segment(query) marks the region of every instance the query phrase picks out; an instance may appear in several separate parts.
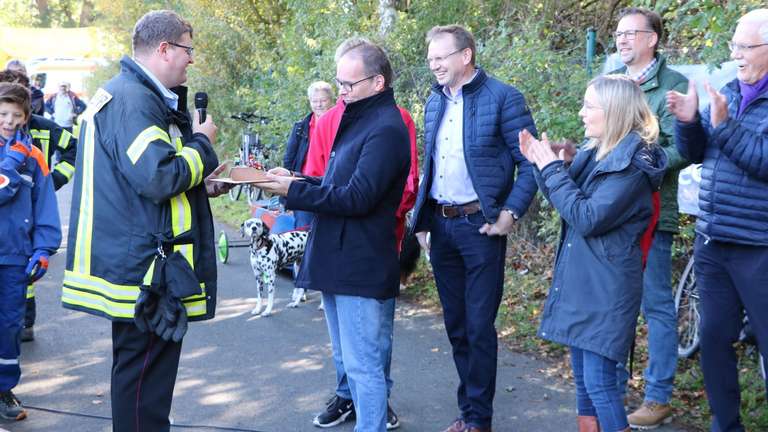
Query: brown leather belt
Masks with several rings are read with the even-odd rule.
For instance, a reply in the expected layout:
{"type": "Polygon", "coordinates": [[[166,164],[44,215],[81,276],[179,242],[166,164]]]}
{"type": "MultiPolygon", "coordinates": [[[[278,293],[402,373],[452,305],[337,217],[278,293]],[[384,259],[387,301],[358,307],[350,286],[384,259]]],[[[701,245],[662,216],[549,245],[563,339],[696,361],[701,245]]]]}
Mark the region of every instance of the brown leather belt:
{"type": "Polygon", "coordinates": [[[478,201],[474,201],[463,205],[437,205],[437,213],[443,217],[448,218],[454,218],[462,216],[470,215],[476,213],[482,209],[478,201]]]}

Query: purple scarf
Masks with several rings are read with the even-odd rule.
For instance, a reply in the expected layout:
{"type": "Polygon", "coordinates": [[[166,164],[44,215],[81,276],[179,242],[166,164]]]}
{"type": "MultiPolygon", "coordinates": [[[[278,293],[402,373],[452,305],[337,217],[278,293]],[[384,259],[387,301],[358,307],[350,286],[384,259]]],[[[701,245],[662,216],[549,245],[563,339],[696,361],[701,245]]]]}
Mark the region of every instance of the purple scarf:
{"type": "Polygon", "coordinates": [[[739,107],[738,116],[744,111],[748,104],[754,100],[768,89],[768,73],[764,77],[754,84],[747,84],[739,81],[740,92],[742,96],[742,99],[739,107]]]}

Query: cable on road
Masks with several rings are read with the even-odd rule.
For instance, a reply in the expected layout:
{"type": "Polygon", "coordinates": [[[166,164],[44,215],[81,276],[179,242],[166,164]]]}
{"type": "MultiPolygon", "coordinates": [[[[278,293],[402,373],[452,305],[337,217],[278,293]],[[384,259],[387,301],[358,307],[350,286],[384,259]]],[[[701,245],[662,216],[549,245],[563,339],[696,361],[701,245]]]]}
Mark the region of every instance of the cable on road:
{"type": "MultiPolygon", "coordinates": [[[[214,425],[200,425],[194,424],[172,423],[170,428],[183,429],[190,429],[213,430],[220,431],[243,432],[266,432],[255,429],[231,427],[214,425]]],[[[107,416],[96,415],[77,412],[40,407],[24,404],[24,408],[39,411],[55,414],[86,418],[109,421],[113,421],[111,417],[107,416]]]]}

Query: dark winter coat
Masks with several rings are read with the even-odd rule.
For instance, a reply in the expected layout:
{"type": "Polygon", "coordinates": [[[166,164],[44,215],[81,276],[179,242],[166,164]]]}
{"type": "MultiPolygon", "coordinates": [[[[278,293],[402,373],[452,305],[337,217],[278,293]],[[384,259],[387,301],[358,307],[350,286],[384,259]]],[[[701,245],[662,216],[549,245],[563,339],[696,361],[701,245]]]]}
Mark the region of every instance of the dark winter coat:
{"type": "Polygon", "coordinates": [[[588,163],[592,152],[580,150],[568,168],[559,160],[548,165],[536,176],[540,189],[562,217],[562,226],[552,285],[544,308],[539,334],[542,338],[594,352],[616,361],[626,361],[634,333],[642,295],[642,265],[639,241],[652,215],[652,192],[659,189],[666,164],[666,155],[656,146],[648,148],[637,133],[630,133],[608,155],[597,163],[592,171],[580,186],[574,181],[588,163]]]}
{"type": "Polygon", "coordinates": [[[313,115],[311,112],[301,120],[295,123],[293,127],[287,143],[282,167],[295,172],[301,172],[309,147],[309,125],[313,115]]]}
{"type": "MultiPolygon", "coordinates": [[[[473,80],[461,87],[464,100],[463,127],[463,140],[465,160],[472,184],[478,196],[483,214],[487,222],[494,223],[503,208],[512,209],[519,217],[525,213],[536,192],[536,187],[531,165],[519,152],[518,133],[524,128],[536,135],[534,122],[524,97],[516,88],[487,75],[481,68],[478,72],[473,80]]],[[[423,176],[414,210],[414,231],[427,231],[431,225],[431,218],[435,213],[428,196],[432,186],[433,174],[433,157],[437,132],[445,112],[447,98],[443,91],[443,86],[435,84],[425,106],[425,149],[423,167],[423,176]]]]}
{"type": "Polygon", "coordinates": [[[312,178],[291,183],[285,206],[290,209],[315,212],[303,260],[296,285],[329,293],[381,299],[396,297],[399,290],[399,271],[397,245],[395,234],[396,212],[401,201],[409,172],[411,156],[409,134],[395,102],[392,88],[383,92],[356,102],[347,104],[338,129],[325,174],[322,178],[312,178]]]}

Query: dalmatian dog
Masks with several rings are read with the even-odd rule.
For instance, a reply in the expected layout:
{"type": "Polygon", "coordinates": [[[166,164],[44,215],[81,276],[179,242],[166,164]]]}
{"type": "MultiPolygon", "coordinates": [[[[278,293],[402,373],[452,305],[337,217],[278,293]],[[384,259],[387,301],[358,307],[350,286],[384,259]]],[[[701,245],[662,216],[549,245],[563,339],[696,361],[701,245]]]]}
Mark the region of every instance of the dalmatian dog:
{"type": "MultiPolygon", "coordinates": [[[[251,239],[250,250],[250,261],[257,283],[257,303],[251,313],[265,317],[270,316],[273,308],[276,272],[279,268],[289,264],[300,262],[305,250],[308,235],[307,231],[292,231],[279,234],[270,234],[269,229],[260,218],[252,218],[245,221],[241,226],[241,233],[246,237],[251,239]],[[262,310],[262,303],[263,293],[265,286],[267,290],[267,300],[266,309],[262,310]]],[[[286,306],[292,308],[297,307],[304,296],[304,288],[295,288],[291,297],[292,301],[286,306]]]]}

